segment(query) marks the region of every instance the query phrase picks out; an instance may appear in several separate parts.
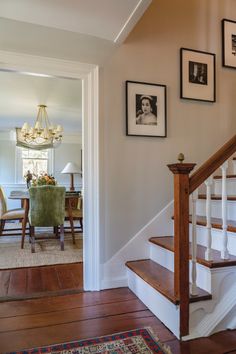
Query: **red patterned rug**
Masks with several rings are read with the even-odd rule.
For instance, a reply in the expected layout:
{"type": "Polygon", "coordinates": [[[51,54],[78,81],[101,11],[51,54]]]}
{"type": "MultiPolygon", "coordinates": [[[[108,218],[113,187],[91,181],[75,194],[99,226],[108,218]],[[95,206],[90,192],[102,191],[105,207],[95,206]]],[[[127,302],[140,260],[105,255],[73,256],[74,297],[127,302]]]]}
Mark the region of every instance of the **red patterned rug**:
{"type": "Polygon", "coordinates": [[[170,349],[164,346],[152,332],[150,328],[144,328],[129,331],[96,338],[89,339],[43,347],[13,352],[10,354],[37,354],[41,353],[54,354],[94,354],[98,353],[103,354],[146,354],[150,353],[167,354],[171,354],[170,349]]]}

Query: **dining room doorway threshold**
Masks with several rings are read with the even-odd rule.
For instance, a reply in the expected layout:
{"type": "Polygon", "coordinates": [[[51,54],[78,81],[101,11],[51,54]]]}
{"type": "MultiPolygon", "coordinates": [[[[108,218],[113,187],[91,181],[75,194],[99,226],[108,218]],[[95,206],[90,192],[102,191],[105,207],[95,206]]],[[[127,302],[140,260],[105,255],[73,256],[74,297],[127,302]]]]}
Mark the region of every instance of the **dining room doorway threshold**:
{"type": "Polygon", "coordinates": [[[76,262],[78,263],[60,264],[44,266],[19,268],[4,270],[0,270],[0,302],[22,300],[38,298],[45,298],[55,296],[69,295],[79,293],[84,291],[83,286],[83,262],[76,262]]]}

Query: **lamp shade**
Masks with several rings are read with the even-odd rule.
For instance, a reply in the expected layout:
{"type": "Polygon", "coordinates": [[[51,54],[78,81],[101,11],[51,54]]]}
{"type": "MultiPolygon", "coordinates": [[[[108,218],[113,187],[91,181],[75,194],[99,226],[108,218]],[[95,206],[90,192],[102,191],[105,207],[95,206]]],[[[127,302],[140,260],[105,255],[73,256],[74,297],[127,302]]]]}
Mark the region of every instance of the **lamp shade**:
{"type": "Polygon", "coordinates": [[[81,174],[81,171],[79,167],[76,163],[72,162],[68,162],[64,168],[61,172],[61,173],[66,174],[81,174]]]}

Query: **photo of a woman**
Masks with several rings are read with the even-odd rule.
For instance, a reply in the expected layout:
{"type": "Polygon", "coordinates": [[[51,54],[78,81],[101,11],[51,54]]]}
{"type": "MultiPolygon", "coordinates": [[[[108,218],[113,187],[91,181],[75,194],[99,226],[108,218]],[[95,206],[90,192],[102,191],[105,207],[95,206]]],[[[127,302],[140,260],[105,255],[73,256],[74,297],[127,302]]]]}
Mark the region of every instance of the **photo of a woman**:
{"type": "Polygon", "coordinates": [[[141,125],[157,125],[157,98],[156,96],[144,95],[136,94],[136,124],[141,125]]]}

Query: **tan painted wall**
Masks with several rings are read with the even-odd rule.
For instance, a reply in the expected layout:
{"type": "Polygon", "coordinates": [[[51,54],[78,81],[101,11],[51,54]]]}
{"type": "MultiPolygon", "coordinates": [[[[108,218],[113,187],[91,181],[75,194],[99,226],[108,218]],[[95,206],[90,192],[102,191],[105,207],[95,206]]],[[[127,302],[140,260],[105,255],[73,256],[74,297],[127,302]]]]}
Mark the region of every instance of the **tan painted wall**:
{"type": "Polygon", "coordinates": [[[236,70],[223,68],[221,62],[221,18],[227,18],[236,20],[236,2],[232,0],[153,0],[152,4],[123,45],[116,52],[101,72],[102,80],[101,116],[103,120],[101,124],[103,171],[102,199],[104,224],[103,232],[104,238],[103,259],[107,260],[116,252],[167,204],[173,197],[172,176],[165,164],[176,162],[177,154],[182,151],[186,157],[186,162],[202,162],[235,133],[236,123],[236,105],[235,101],[236,93],[236,70]],[[125,80],[130,80],[166,84],[167,90],[168,129],[166,138],[134,137],[125,135],[125,80]],[[199,102],[180,99],[180,58],[179,51],[180,47],[189,48],[216,53],[216,103],[199,102]]]}
{"type": "Polygon", "coordinates": [[[100,71],[100,129],[101,207],[102,261],[107,260],[115,253],[172,199],[172,176],[165,165],[176,161],[176,157],[179,152],[185,152],[186,161],[201,163],[235,133],[236,123],[235,111],[236,83],[236,70],[223,68],[221,64],[221,18],[236,19],[236,0],[153,0],[151,5],[123,45],[117,48],[106,41],[96,41],[74,33],[47,28],[4,19],[0,19],[0,49],[98,64],[102,67],[100,71]],[[167,84],[168,134],[167,138],[126,137],[125,132],[125,80],[129,80],[167,84]],[[217,99],[216,103],[209,103],[183,100],[179,98],[179,47],[183,47],[217,53],[216,67],[217,99]]]}

